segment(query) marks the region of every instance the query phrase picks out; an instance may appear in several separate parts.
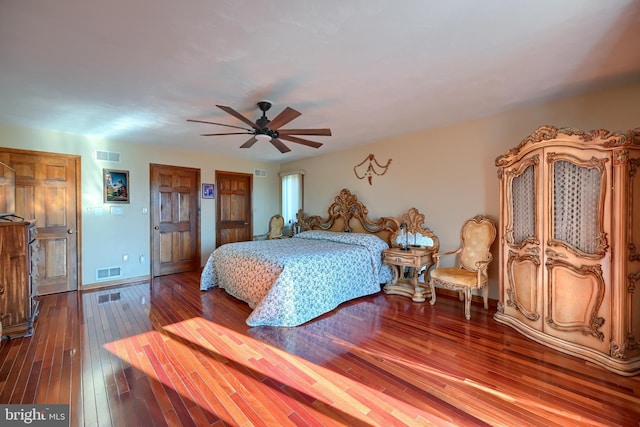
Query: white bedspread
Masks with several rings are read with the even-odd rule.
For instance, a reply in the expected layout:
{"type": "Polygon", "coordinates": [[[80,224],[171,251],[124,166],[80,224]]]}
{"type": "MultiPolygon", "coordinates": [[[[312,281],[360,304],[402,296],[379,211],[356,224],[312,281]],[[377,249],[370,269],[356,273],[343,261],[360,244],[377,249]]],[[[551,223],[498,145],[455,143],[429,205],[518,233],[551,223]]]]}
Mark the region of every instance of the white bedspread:
{"type": "Polygon", "coordinates": [[[201,277],[201,291],[218,285],[232,295],[248,303],[253,310],[246,322],[250,326],[297,326],[333,309],[343,302],[380,291],[380,285],[392,279],[391,269],[382,263],[381,251],[388,247],[387,243],[373,235],[358,233],[340,233],[314,230],[301,233],[290,239],[245,242],[226,244],[216,249],[209,257],[201,277]]]}

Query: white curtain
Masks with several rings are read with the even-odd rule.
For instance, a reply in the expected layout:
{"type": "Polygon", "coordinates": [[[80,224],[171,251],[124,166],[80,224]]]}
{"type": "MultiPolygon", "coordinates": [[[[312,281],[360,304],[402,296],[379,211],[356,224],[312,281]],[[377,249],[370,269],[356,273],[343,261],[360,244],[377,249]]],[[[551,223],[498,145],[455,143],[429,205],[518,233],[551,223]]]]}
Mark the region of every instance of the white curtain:
{"type": "Polygon", "coordinates": [[[281,174],[282,190],[282,215],[285,221],[285,225],[288,226],[293,225],[296,221],[296,214],[298,210],[303,208],[303,179],[304,173],[300,171],[281,174]]]}

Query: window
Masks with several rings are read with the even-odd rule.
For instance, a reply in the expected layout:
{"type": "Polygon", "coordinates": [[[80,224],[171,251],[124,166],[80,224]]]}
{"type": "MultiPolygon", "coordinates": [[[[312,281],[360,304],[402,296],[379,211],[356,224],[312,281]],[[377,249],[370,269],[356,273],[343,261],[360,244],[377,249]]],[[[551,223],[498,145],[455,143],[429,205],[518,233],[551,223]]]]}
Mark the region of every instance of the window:
{"type": "Polygon", "coordinates": [[[285,221],[285,225],[288,226],[296,222],[296,215],[299,209],[303,209],[303,182],[304,172],[300,171],[281,173],[281,177],[282,209],[282,215],[285,221]]]}

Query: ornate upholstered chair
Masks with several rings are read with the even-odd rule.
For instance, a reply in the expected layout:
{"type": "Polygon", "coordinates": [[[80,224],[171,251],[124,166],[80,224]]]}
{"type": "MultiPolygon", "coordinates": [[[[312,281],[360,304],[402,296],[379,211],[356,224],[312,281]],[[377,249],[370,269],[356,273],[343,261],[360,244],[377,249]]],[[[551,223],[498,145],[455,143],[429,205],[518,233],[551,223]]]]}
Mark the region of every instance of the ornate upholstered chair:
{"type": "Polygon", "coordinates": [[[268,233],[253,236],[253,240],[264,240],[279,239],[285,237],[283,234],[284,224],[284,218],[280,214],[276,214],[271,217],[269,224],[269,229],[268,233]]]}
{"type": "Polygon", "coordinates": [[[460,300],[464,300],[465,319],[470,320],[470,307],[473,290],[482,289],[484,301],[484,308],[488,310],[488,281],[487,268],[492,259],[490,248],[496,236],[496,228],[493,222],[482,215],[478,215],[466,221],[461,229],[461,243],[460,248],[446,252],[434,254],[435,266],[430,275],[431,305],[436,303],[436,294],[435,289],[436,285],[444,288],[458,291],[460,300]],[[442,256],[458,254],[457,267],[440,267],[440,260],[442,256]]]}

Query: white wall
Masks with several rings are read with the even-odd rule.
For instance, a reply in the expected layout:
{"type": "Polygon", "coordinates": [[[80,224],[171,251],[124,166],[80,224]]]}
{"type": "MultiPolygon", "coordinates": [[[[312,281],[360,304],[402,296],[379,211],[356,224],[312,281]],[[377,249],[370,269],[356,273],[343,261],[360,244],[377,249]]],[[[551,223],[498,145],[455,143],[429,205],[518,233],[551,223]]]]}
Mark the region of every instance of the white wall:
{"type": "MultiPolygon", "coordinates": [[[[81,286],[100,283],[96,278],[96,268],[122,266],[122,280],[150,276],[150,215],[143,213],[142,208],[149,208],[150,201],[149,184],[149,163],[196,168],[201,169],[201,182],[206,183],[215,183],[215,170],[239,172],[253,174],[255,168],[267,170],[267,177],[253,177],[253,209],[254,230],[256,234],[266,232],[270,216],[280,211],[278,165],[174,149],[169,149],[139,145],[118,141],[91,138],[56,132],[0,125],[0,146],[5,147],[77,155],[81,156],[81,246],[81,286]],[[130,204],[103,204],[102,168],[129,170],[130,204]],[[121,163],[95,161],[95,150],[113,151],[121,153],[121,163]],[[123,207],[124,215],[110,215],[110,206],[123,207]],[[122,254],[130,254],[128,263],[122,262],[122,254]],[[138,262],[141,254],[144,258],[144,263],[138,262]],[[101,210],[102,216],[96,215],[101,210]]],[[[215,199],[201,199],[201,255],[203,264],[215,246],[215,199]]]]}
{"type": "MultiPolygon", "coordinates": [[[[640,126],[640,81],[557,101],[525,107],[495,116],[381,141],[333,154],[329,154],[282,165],[282,170],[305,169],[305,211],[323,214],[342,188],[349,188],[369,209],[370,217],[399,216],[409,208],[416,207],[426,215],[426,225],[439,236],[442,250],[458,248],[460,227],[463,221],[481,212],[497,222],[499,205],[497,171],[494,159],[516,145],[541,125],[590,129],[627,130],[640,126]],[[370,154],[374,154],[381,165],[392,158],[388,172],[383,176],[374,176],[372,185],[356,178],[353,168],[370,154]]],[[[497,261],[490,268],[490,297],[498,298],[497,261]]],[[[498,247],[493,245],[494,260],[498,259],[498,247]]],[[[340,140],[334,136],[329,143],[340,144],[340,140]]]]}

